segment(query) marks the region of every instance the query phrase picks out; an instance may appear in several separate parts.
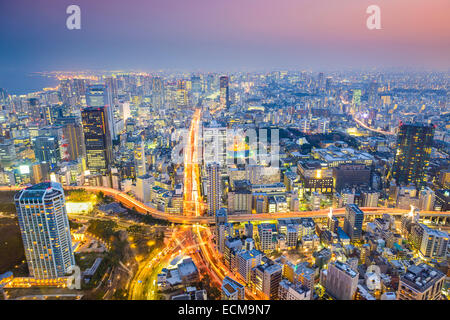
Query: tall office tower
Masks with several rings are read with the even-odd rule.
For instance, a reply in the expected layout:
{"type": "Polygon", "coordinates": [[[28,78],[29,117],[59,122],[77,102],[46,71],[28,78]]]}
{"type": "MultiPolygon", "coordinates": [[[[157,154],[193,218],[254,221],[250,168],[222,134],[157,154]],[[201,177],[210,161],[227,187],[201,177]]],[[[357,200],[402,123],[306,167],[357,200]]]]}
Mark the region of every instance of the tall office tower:
{"type": "Polygon", "coordinates": [[[86,90],[86,103],[88,107],[101,107],[105,109],[106,114],[108,121],[109,126],[108,130],[111,140],[115,140],[116,134],[114,127],[113,108],[110,93],[109,95],[108,89],[106,85],[98,84],[90,85],[86,90]]]}
{"type": "Polygon", "coordinates": [[[163,107],[164,105],[164,85],[163,80],[159,77],[154,77],[152,80],[152,103],[155,108],[159,109],[163,107]]]}
{"type": "Polygon", "coordinates": [[[227,138],[227,130],[226,126],[220,124],[214,121],[210,123],[203,123],[202,127],[203,159],[205,166],[216,161],[221,167],[225,165],[227,152],[226,148],[227,138]]]}
{"type": "Polygon", "coordinates": [[[332,84],[332,77],[327,77],[325,83],[325,89],[327,93],[330,93],[331,88],[332,84]]]}
{"type": "Polygon", "coordinates": [[[280,283],[282,278],[282,267],[278,264],[269,264],[267,263],[256,266],[252,271],[252,281],[255,287],[258,291],[263,293],[268,299],[274,300],[278,298],[279,288],[280,283]]]}
{"type": "Polygon", "coordinates": [[[398,185],[403,184],[408,185],[413,183],[417,188],[425,183],[425,170],[429,163],[435,127],[432,125],[408,124],[400,123],[397,141],[397,146],[396,153],[392,169],[392,176],[398,185]]]}
{"type": "Polygon", "coordinates": [[[397,295],[398,300],[441,300],[441,291],[446,277],[444,273],[424,263],[417,265],[413,265],[408,268],[405,274],[401,276],[398,288],[397,295]]]}
{"type": "Polygon", "coordinates": [[[229,80],[228,76],[221,76],[219,81],[220,93],[220,103],[221,107],[225,109],[229,108],[230,104],[229,95],[229,80]]]}
{"type": "Polygon", "coordinates": [[[220,207],[221,201],[221,184],[219,170],[219,163],[212,163],[207,166],[208,186],[207,192],[208,214],[210,216],[215,216],[220,207]]]}
{"type": "Polygon", "coordinates": [[[106,77],[105,80],[105,84],[108,89],[107,91],[109,95],[109,98],[111,102],[114,102],[114,99],[117,99],[118,95],[118,89],[117,78],[113,77],[106,77]]]}
{"type": "Polygon", "coordinates": [[[318,75],[318,87],[321,87],[323,85],[324,79],[324,74],[325,73],[321,72],[318,75]]]}
{"type": "Polygon", "coordinates": [[[86,83],[87,83],[86,79],[73,79],[73,91],[75,95],[77,104],[78,103],[82,103],[81,102],[86,93],[86,83]]]}
{"type": "Polygon", "coordinates": [[[231,234],[228,234],[231,232],[227,232],[227,212],[225,208],[221,208],[216,212],[215,217],[215,237],[216,247],[219,252],[222,253],[224,252],[224,248],[226,237],[231,234]]]}
{"type": "Polygon", "coordinates": [[[144,138],[140,136],[138,140],[136,141],[134,149],[134,157],[136,169],[136,177],[141,176],[146,174],[147,172],[146,167],[145,146],[144,142],[144,138]]]}
{"type": "Polygon", "coordinates": [[[64,276],[67,272],[70,266],[75,265],[75,261],[72,249],[71,237],[68,218],[66,213],[64,192],[60,183],[48,182],[44,182],[25,189],[20,190],[14,197],[26,258],[31,276],[37,279],[53,279],[64,276]]]}
{"type": "Polygon", "coordinates": [[[43,117],[42,113],[43,111],[40,105],[39,99],[37,98],[31,98],[29,99],[28,100],[28,113],[34,121],[39,122],[43,122],[44,117],[43,117]]]}
{"type": "Polygon", "coordinates": [[[57,138],[53,136],[38,136],[33,138],[32,139],[33,147],[36,159],[40,162],[45,162],[49,164],[51,168],[55,167],[61,159],[61,155],[60,150],[59,143],[57,138]]]}
{"type": "Polygon", "coordinates": [[[353,204],[347,204],[346,207],[346,213],[344,221],[344,230],[349,236],[352,241],[360,241],[362,234],[362,229],[364,218],[364,213],[357,205],[353,204]]]}
{"type": "Polygon", "coordinates": [[[244,300],[245,298],[245,288],[243,285],[227,276],[223,279],[222,286],[222,300],[244,300]]]}
{"type": "Polygon", "coordinates": [[[337,299],[340,300],[352,300],[357,289],[359,273],[352,270],[350,266],[338,260],[329,264],[326,279],[326,283],[325,287],[327,292],[337,299]]]}
{"type": "Polygon", "coordinates": [[[83,129],[81,125],[73,119],[74,121],[66,122],[63,127],[63,137],[67,144],[67,151],[69,155],[69,160],[74,161],[80,157],[84,154],[83,145],[84,145],[83,138],[83,129]]]}
{"type": "Polygon", "coordinates": [[[192,91],[195,93],[201,93],[202,91],[201,79],[200,76],[195,76],[195,75],[191,77],[192,87],[192,91]]]}
{"type": "Polygon", "coordinates": [[[70,104],[70,99],[72,96],[71,80],[69,79],[65,79],[60,81],[59,90],[61,99],[63,104],[67,105],[70,104]]]}
{"type": "Polygon", "coordinates": [[[112,157],[112,153],[111,136],[108,134],[109,130],[109,124],[106,112],[105,107],[87,107],[81,111],[83,129],[85,142],[86,158],[87,167],[91,174],[100,174],[104,175],[108,172],[112,157]]]}
{"type": "Polygon", "coordinates": [[[177,105],[180,106],[187,106],[188,104],[187,92],[186,85],[186,81],[184,80],[178,80],[177,85],[177,94],[176,99],[177,97],[177,105]]]}
{"type": "Polygon", "coordinates": [[[209,93],[210,93],[215,90],[215,86],[214,81],[215,83],[215,78],[214,74],[208,74],[206,78],[206,92],[209,93]]]}

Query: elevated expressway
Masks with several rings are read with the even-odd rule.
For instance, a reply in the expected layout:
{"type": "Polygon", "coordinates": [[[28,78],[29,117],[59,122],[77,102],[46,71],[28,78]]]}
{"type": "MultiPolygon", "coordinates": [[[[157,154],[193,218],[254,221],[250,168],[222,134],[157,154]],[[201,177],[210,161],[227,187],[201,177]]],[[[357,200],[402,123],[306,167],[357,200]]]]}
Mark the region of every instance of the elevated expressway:
{"type": "MultiPolygon", "coordinates": [[[[121,203],[124,207],[133,208],[137,211],[144,214],[148,214],[155,218],[164,220],[175,223],[186,224],[214,224],[214,217],[200,216],[189,215],[189,216],[171,214],[163,212],[148,206],[136,199],[125,193],[115,189],[105,187],[89,186],[64,186],[64,190],[69,190],[82,189],[93,192],[103,192],[105,195],[113,197],[116,201],[121,203]]],[[[273,220],[281,218],[296,218],[300,217],[325,218],[329,215],[329,209],[322,209],[324,210],[281,213],[248,214],[240,215],[229,215],[228,220],[230,222],[260,221],[269,220],[273,220]]],[[[381,215],[385,213],[393,215],[402,215],[407,213],[411,210],[396,209],[394,208],[372,207],[362,207],[361,210],[367,215],[381,215]]],[[[446,218],[450,218],[450,211],[443,212],[435,211],[420,211],[420,217],[433,218],[437,217],[446,218]]],[[[333,209],[333,216],[339,217],[345,215],[345,208],[333,209]]],[[[8,187],[2,186],[0,191],[17,191],[24,187],[8,187]]]]}

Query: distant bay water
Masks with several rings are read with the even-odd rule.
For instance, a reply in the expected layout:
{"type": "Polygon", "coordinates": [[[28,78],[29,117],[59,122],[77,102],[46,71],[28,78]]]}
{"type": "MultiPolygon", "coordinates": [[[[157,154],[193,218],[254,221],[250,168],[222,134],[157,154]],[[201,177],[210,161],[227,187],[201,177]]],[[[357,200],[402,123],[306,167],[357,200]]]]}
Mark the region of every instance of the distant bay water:
{"type": "Polygon", "coordinates": [[[25,72],[5,72],[0,70],[0,88],[6,89],[9,94],[14,95],[20,95],[42,90],[43,88],[50,87],[56,87],[58,84],[58,80],[52,77],[47,76],[39,73],[25,72]]]}

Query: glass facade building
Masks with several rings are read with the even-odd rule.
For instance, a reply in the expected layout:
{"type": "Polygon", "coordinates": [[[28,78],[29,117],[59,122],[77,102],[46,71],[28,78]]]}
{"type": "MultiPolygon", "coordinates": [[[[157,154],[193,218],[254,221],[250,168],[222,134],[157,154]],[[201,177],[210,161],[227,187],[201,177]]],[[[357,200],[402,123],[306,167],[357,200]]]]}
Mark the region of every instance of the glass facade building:
{"type": "Polygon", "coordinates": [[[82,110],[82,120],[85,143],[86,157],[86,161],[87,167],[91,174],[107,174],[112,155],[112,149],[110,135],[108,134],[109,130],[109,125],[106,112],[105,107],[88,107],[82,110]]]}
{"type": "Polygon", "coordinates": [[[65,276],[70,266],[75,265],[68,218],[65,206],[65,197],[61,184],[52,182],[44,182],[22,190],[15,194],[14,200],[17,212],[19,225],[25,251],[25,254],[31,276],[37,279],[53,279],[65,276]]]}
{"type": "Polygon", "coordinates": [[[425,170],[429,163],[435,127],[433,125],[407,124],[400,123],[399,132],[398,132],[396,153],[392,169],[392,176],[398,185],[402,184],[406,185],[413,184],[418,187],[425,183],[425,170]]]}

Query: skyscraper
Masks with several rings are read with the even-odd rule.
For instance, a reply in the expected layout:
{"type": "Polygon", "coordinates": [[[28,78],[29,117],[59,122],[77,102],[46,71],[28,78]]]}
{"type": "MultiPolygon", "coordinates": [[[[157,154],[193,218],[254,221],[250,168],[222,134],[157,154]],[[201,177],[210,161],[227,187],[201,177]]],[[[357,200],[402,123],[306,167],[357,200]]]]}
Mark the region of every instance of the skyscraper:
{"type": "Polygon", "coordinates": [[[344,221],[344,230],[349,236],[352,241],[357,241],[361,239],[362,232],[362,228],[364,217],[364,212],[355,204],[347,204],[346,207],[346,213],[344,221]]]}
{"type": "Polygon", "coordinates": [[[114,124],[112,100],[111,95],[109,94],[107,86],[102,84],[94,84],[96,85],[91,85],[87,87],[86,94],[86,103],[88,107],[104,107],[107,117],[109,126],[107,132],[109,132],[111,141],[115,138],[116,134],[114,128],[114,124]]]}
{"type": "Polygon", "coordinates": [[[106,174],[109,168],[112,156],[111,138],[109,134],[109,125],[105,107],[88,107],[82,110],[82,120],[85,143],[87,167],[91,174],[106,174]]]}
{"type": "Polygon", "coordinates": [[[191,77],[192,85],[192,91],[195,93],[201,93],[202,91],[201,79],[200,76],[196,75],[194,75],[191,77]]]}
{"type": "Polygon", "coordinates": [[[202,141],[203,145],[202,149],[203,153],[203,160],[206,166],[210,163],[217,162],[221,166],[225,166],[227,152],[226,148],[227,138],[227,130],[226,126],[215,121],[208,123],[203,123],[202,128],[202,141]]]}
{"type": "Polygon", "coordinates": [[[397,146],[395,158],[392,169],[392,176],[396,181],[397,184],[403,184],[407,185],[412,183],[418,187],[425,183],[425,178],[424,174],[429,162],[433,140],[435,127],[432,125],[406,124],[400,123],[397,141],[397,146]]]}
{"type": "Polygon", "coordinates": [[[226,109],[228,108],[230,104],[229,95],[229,80],[228,76],[221,76],[219,85],[220,87],[220,103],[221,107],[226,109]]]}
{"type": "Polygon", "coordinates": [[[84,152],[83,149],[83,139],[82,128],[80,124],[73,118],[70,120],[65,121],[63,128],[63,137],[67,144],[67,151],[69,156],[69,160],[75,160],[82,156],[84,152]]]}
{"type": "Polygon", "coordinates": [[[212,163],[207,166],[208,186],[207,200],[208,206],[208,215],[212,216],[216,214],[220,207],[221,199],[220,177],[219,170],[219,163],[212,163]]]}
{"type": "Polygon", "coordinates": [[[57,137],[51,136],[38,136],[33,138],[32,137],[33,147],[36,159],[40,162],[45,162],[49,164],[52,169],[61,159],[59,144],[57,137]]]}
{"type": "Polygon", "coordinates": [[[227,232],[227,212],[226,208],[221,208],[216,212],[215,217],[215,239],[217,250],[222,254],[224,250],[225,240],[229,232],[227,232]]]}
{"type": "Polygon", "coordinates": [[[136,176],[141,176],[146,174],[147,173],[146,164],[145,149],[144,138],[140,135],[134,145],[134,157],[136,169],[136,176]]]}
{"type": "Polygon", "coordinates": [[[67,272],[70,266],[75,265],[68,219],[65,206],[65,199],[62,187],[59,183],[45,182],[33,186],[19,191],[14,197],[26,258],[31,276],[38,279],[52,279],[64,276],[67,272]]]}

